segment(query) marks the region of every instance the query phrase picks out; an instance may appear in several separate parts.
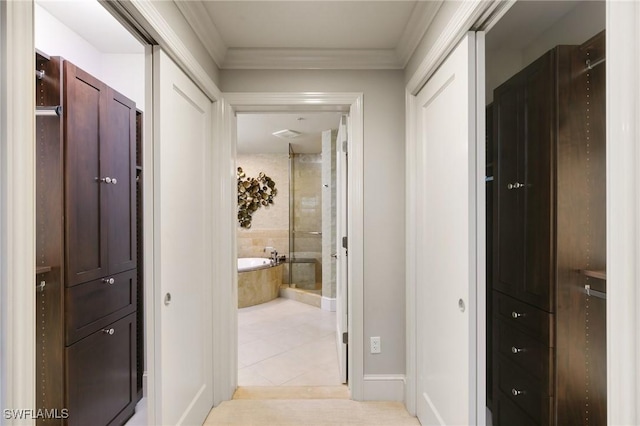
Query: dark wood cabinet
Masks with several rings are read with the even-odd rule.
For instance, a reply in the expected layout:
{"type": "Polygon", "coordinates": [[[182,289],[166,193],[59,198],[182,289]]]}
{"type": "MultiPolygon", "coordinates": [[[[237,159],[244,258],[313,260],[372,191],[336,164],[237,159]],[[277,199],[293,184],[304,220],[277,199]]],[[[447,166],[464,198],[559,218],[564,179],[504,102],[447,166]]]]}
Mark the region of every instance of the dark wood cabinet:
{"type": "Polygon", "coordinates": [[[37,58],[37,65],[47,71],[38,88],[39,106],[62,105],[62,116],[37,118],[38,145],[37,208],[38,212],[37,245],[38,259],[47,264],[38,268],[38,324],[37,345],[40,359],[36,365],[38,409],[68,409],[68,419],[38,419],[38,424],[95,425],[121,425],[133,414],[138,397],[138,345],[137,308],[139,304],[137,232],[137,216],[142,213],[137,203],[136,162],[137,127],[135,103],[68,61],[40,54],[37,58]]]}
{"type": "Polygon", "coordinates": [[[494,255],[494,273],[496,277],[494,288],[550,312],[553,308],[553,262],[554,256],[552,211],[553,181],[553,160],[555,96],[555,67],[566,53],[564,47],[559,47],[544,55],[494,91],[495,164],[494,187],[496,201],[494,231],[497,250],[494,255]]]}
{"type": "Polygon", "coordinates": [[[67,214],[66,227],[67,248],[66,255],[67,286],[74,285],[111,274],[116,274],[136,267],[135,153],[136,141],[135,103],[115,91],[66,60],[64,64],[65,88],[64,105],[65,151],[66,155],[65,204],[67,214]]]}
{"type": "Polygon", "coordinates": [[[115,322],[97,330],[85,338],[66,348],[66,382],[73,385],[67,387],[66,400],[69,411],[68,425],[76,425],[80,426],[91,425],[121,424],[133,414],[137,396],[134,379],[136,370],[135,353],[135,335],[136,323],[135,314],[131,314],[115,322]]]}
{"type": "Polygon", "coordinates": [[[494,425],[525,425],[606,424],[606,315],[604,298],[606,293],[605,158],[605,84],[604,67],[597,69],[592,65],[604,62],[604,32],[580,46],[557,46],[494,90],[493,115],[494,172],[493,211],[492,385],[492,412],[494,425]]]}

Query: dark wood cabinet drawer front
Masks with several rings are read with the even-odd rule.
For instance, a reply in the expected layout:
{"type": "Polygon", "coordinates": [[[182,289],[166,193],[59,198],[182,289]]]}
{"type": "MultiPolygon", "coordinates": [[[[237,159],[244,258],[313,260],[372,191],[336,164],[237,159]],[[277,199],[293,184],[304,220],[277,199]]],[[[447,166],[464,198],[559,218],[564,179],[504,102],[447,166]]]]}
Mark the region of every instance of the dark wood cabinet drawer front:
{"type": "Polygon", "coordinates": [[[66,406],[69,410],[68,425],[73,426],[121,424],[134,413],[136,392],[135,387],[136,368],[135,353],[135,339],[136,323],[135,314],[131,314],[111,324],[66,348],[66,367],[67,383],[66,406]]]}
{"type": "Polygon", "coordinates": [[[547,423],[551,412],[551,398],[542,388],[541,384],[531,376],[523,369],[512,363],[507,359],[498,354],[498,360],[496,365],[497,375],[497,386],[499,391],[507,396],[515,404],[525,411],[538,423],[547,423]]]}
{"type": "Polygon", "coordinates": [[[538,380],[545,392],[551,395],[552,391],[550,384],[553,382],[551,374],[550,366],[553,366],[553,349],[544,344],[521,331],[507,324],[503,320],[498,320],[496,325],[497,335],[495,336],[497,352],[521,367],[538,380]]]}
{"type": "Polygon", "coordinates": [[[66,293],[67,304],[66,309],[66,339],[67,345],[87,336],[102,327],[136,310],[136,295],[137,291],[136,280],[136,270],[134,270],[67,288],[66,293]]]}
{"type": "Polygon", "coordinates": [[[506,396],[499,393],[494,402],[494,408],[492,412],[492,420],[494,426],[540,426],[528,414],[516,405],[506,396]]]}
{"type": "Polygon", "coordinates": [[[553,346],[553,337],[552,326],[553,314],[544,311],[510,297],[498,291],[494,291],[494,303],[493,307],[496,316],[502,319],[507,323],[516,327],[519,327],[549,346],[553,346]]]}

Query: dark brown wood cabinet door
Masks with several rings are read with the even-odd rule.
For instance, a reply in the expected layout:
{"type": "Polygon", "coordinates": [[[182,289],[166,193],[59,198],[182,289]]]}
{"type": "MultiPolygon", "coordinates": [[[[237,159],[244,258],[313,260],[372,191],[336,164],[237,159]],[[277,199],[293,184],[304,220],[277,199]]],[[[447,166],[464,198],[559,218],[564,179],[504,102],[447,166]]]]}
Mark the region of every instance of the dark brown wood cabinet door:
{"type": "Polygon", "coordinates": [[[67,387],[65,402],[69,412],[68,425],[73,426],[121,424],[134,413],[136,397],[135,383],[136,377],[135,338],[136,323],[135,314],[131,314],[99,330],[76,343],[66,348],[66,365],[67,387]]]}
{"type": "Polygon", "coordinates": [[[519,178],[526,185],[518,190],[524,198],[524,228],[525,276],[518,293],[519,298],[549,312],[553,311],[552,299],[554,282],[553,278],[554,238],[553,219],[555,212],[552,200],[555,183],[553,163],[554,159],[555,131],[553,119],[556,115],[555,100],[555,80],[554,57],[556,49],[542,56],[523,71],[524,103],[524,142],[525,168],[519,171],[519,178]]]}
{"type": "Polygon", "coordinates": [[[136,111],[134,102],[113,90],[109,89],[105,98],[107,112],[106,139],[102,149],[103,170],[111,178],[111,184],[105,185],[106,195],[106,215],[108,250],[108,271],[110,275],[136,268],[136,187],[135,177],[136,133],[136,111]]]}
{"type": "Polygon", "coordinates": [[[99,182],[104,173],[101,162],[101,146],[105,133],[106,113],[103,100],[107,88],[103,83],[66,60],[64,66],[64,99],[63,103],[65,134],[65,205],[66,269],[67,285],[74,285],[99,278],[107,274],[107,242],[104,203],[106,184],[99,182]]]}
{"type": "Polygon", "coordinates": [[[524,253],[523,216],[522,212],[523,200],[521,187],[514,187],[523,182],[519,178],[519,172],[524,161],[521,144],[522,138],[522,90],[518,75],[496,89],[494,93],[494,183],[493,187],[494,201],[493,217],[494,247],[494,265],[493,270],[494,288],[515,297],[524,280],[524,253]]]}

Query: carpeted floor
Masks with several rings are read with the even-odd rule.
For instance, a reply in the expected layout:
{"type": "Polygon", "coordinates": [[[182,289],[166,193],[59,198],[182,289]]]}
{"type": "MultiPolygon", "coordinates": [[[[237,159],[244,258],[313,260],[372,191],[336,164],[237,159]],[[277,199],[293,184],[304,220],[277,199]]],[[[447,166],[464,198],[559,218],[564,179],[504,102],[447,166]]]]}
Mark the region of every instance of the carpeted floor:
{"type": "Polygon", "coordinates": [[[344,391],[338,387],[318,389],[300,387],[289,389],[286,395],[281,393],[275,388],[239,388],[233,400],[224,402],[212,410],[204,424],[206,426],[222,425],[239,426],[265,425],[270,426],[298,426],[379,425],[399,426],[420,424],[416,418],[409,415],[401,402],[357,402],[345,398],[344,391]],[[326,399],[313,399],[313,396],[326,399]]]}

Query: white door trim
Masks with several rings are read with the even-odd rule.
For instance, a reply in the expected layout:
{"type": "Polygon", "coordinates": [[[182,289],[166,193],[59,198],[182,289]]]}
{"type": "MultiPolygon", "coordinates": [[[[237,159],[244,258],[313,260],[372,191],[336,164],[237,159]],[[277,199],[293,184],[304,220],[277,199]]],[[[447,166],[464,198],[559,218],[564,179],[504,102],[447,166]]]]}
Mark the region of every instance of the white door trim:
{"type": "MultiPolygon", "coordinates": [[[[35,366],[36,358],[35,335],[36,326],[35,311],[35,153],[35,94],[34,73],[35,67],[33,25],[33,2],[0,2],[0,337],[0,409],[35,409],[35,366]]],[[[2,417],[5,424],[36,424],[32,419],[24,423],[2,417]]]]}
{"type": "Polygon", "coordinates": [[[640,61],[640,4],[636,2],[607,1],[606,16],[606,123],[607,147],[606,151],[607,233],[607,398],[608,425],[638,424],[640,420],[638,405],[640,401],[640,336],[637,332],[640,328],[640,198],[640,149],[638,145],[640,138],[640,84],[637,78],[640,61]]]}
{"type": "MultiPolygon", "coordinates": [[[[224,93],[223,98],[235,109],[241,111],[254,111],[299,109],[310,110],[334,110],[343,111],[348,107],[350,112],[349,145],[349,168],[348,172],[349,190],[349,206],[348,229],[349,251],[348,264],[349,278],[349,355],[348,366],[349,376],[348,380],[352,398],[356,400],[363,400],[364,364],[364,266],[363,255],[364,215],[363,192],[364,187],[363,162],[364,147],[363,142],[363,93],[293,92],[291,93],[224,93]]],[[[226,150],[232,148],[235,152],[235,140],[228,139],[223,141],[226,150]]],[[[218,304],[233,304],[235,300],[221,299],[218,304]]],[[[235,313],[227,318],[227,323],[233,324],[236,319],[235,313]]],[[[235,374],[236,368],[225,374],[235,374]]],[[[238,346],[233,346],[234,355],[238,346]]],[[[232,110],[227,110],[226,114],[231,114],[232,110]]]]}

